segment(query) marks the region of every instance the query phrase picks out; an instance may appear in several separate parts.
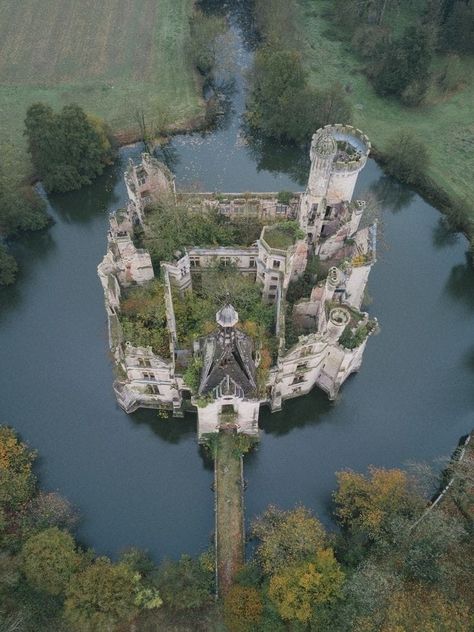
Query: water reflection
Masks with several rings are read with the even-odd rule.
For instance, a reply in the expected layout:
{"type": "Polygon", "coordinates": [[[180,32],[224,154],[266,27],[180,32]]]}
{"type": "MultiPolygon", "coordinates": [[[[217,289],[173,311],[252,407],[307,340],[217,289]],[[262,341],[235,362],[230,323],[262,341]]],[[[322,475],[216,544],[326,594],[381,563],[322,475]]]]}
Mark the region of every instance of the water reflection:
{"type": "Polygon", "coordinates": [[[465,263],[453,266],[446,284],[446,289],[451,297],[458,301],[470,310],[474,310],[474,269],[471,255],[468,251],[465,255],[465,263]]]}
{"type": "Polygon", "coordinates": [[[371,184],[370,190],[383,205],[384,208],[393,212],[398,212],[409,205],[413,201],[415,194],[414,192],[394,178],[390,176],[382,175],[377,181],[371,184]]]}
{"type": "Polygon", "coordinates": [[[441,249],[446,247],[451,246],[458,242],[460,235],[450,226],[448,221],[446,217],[440,217],[433,231],[433,245],[437,248],[441,249]]]}
{"type": "Polygon", "coordinates": [[[177,419],[170,417],[161,417],[158,411],[154,410],[139,410],[128,417],[137,425],[146,424],[156,436],[165,441],[172,444],[177,444],[183,440],[196,437],[196,419],[195,415],[187,414],[181,419],[177,419]]]}
{"type": "Polygon", "coordinates": [[[283,436],[296,429],[300,429],[310,425],[316,425],[327,421],[327,415],[336,404],[330,402],[325,394],[318,390],[314,390],[309,395],[284,402],[284,406],[282,412],[271,413],[268,408],[262,408],[259,423],[260,428],[266,433],[278,436],[283,436]]]}

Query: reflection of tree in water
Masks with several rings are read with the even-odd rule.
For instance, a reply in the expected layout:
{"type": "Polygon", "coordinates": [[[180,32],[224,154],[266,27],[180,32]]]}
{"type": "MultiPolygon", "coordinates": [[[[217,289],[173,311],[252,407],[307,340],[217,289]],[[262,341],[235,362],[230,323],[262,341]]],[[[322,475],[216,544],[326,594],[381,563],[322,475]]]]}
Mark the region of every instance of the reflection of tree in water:
{"type": "Polygon", "coordinates": [[[277,175],[283,173],[287,175],[294,180],[304,188],[306,184],[310,165],[309,158],[309,154],[306,148],[291,144],[286,144],[262,137],[245,127],[243,130],[247,144],[247,148],[251,158],[257,165],[259,171],[264,170],[277,175]]]}
{"type": "Polygon", "coordinates": [[[415,192],[411,190],[405,185],[393,178],[385,175],[380,177],[377,181],[370,186],[370,190],[374,193],[380,202],[384,207],[393,212],[398,212],[408,205],[413,199],[415,195],[415,192]]]}
{"type": "Polygon", "coordinates": [[[172,173],[175,173],[178,166],[181,160],[178,149],[171,142],[167,142],[157,146],[154,151],[154,154],[157,159],[165,164],[169,168],[172,173]]]}
{"type": "Polygon", "coordinates": [[[473,372],[474,372],[474,345],[472,345],[465,354],[463,358],[463,363],[465,367],[466,367],[473,372]]]}
{"type": "Polygon", "coordinates": [[[449,246],[451,246],[458,242],[460,234],[454,230],[450,226],[448,221],[446,217],[443,216],[439,218],[438,222],[433,231],[433,245],[438,249],[449,246]]]}
{"type": "Polygon", "coordinates": [[[119,199],[114,191],[116,184],[123,176],[124,165],[120,159],[113,167],[109,167],[91,184],[82,188],[78,191],[72,191],[68,193],[49,195],[49,202],[53,208],[63,220],[75,223],[87,223],[95,218],[99,215],[103,215],[104,210],[112,208],[119,199]]]}
{"type": "Polygon", "coordinates": [[[474,269],[471,255],[466,252],[466,263],[457,265],[453,267],[446,285],[446,289],[450,296],[462,303],[470,309],[474,309],[474,269]]]}
{"type": "Polygon", "coordinates": [[[265,407],[261,408],[259,423],[260,428],[266,433],[281,436],[287,434],[296,428],[301,428],[321,422],[323,417],[327,415],[334,405],[321,390],[315,388],[312,392],[307,395],[285,402],[282,411],[277,413],[272,413],[265,407]]]}
{"type": "Polygon", "coordinates": [[[147,424],[153,432],[155,434],[165,441],[172,444],[177,444],[183,439],[195,436],[197,431],[197,419],[196,415],[190,414],[185,414],[185,417],[177,419],[171,417],[167,418],[161,418],[157,410],[150,410],[140,409],[128,417],[137,425],[147,424]]]}
{"type": "Polygon", "coordinates": [[[217,0],[199,0],[198,5],[203,12],[215,15],[229,15],[238,28],[241,30],[245,45],[248,49],[253,50],[258,42],[258,35],[256,28],[255,21],[253,17],[253,10],[254,0],[231,0],[227,1],[217,0]]]}

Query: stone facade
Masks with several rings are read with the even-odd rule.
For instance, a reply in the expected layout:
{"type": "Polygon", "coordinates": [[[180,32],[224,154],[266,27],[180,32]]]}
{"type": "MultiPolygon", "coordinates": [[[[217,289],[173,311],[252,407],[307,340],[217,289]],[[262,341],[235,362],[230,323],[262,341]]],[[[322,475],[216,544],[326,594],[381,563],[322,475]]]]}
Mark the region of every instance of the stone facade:
{"type": "Polygon", "coordinates": [[[155,277],[149,253],[134,246],[133,239],[134,225],[146,222],[146,206],[166,194],[186,201],[186,194],[176,194],[173,175],[156,160],[145,154],[139,166],[130,165],[124,177],[130,199],[127,209],[111,216],[107,252],[98,270],[104,293],[108,319],[110,346],[117,365],[117,378],[114,387],[119,404],[129,413],[141,407],[166,409],[176,416],[182,416],[184,408],[192,406],[197,411],[199,436],[216,431],[229,422],[240,432],[257,436],[259,407],[265,403],[274,411],[281,409],[284,400],[306,394],[317,385],[333,400],[343,383],[351,373],[359,370],[367,340],[376,327],[376,321],[360,310],[370,270],[376,259],[376,224],[363,225],[365,202],[352,200],[354,186],[370,150],[370,143],[363,133],[349,126],[335,125],[318,130],[311,143],[311,166],[307,188],[302,194],[295,194],[289,204],[279,205],[276,193],[237,198],[237,194],[223,194],[217,200],[208,194],[189,194],[189,207],[201,212],[204,207],[216,206],[222,214],[233,215],[243,212],[243,205],[252,201],[255,214],[273,221],[265,227],[255,245],[243,248],[190,248],[177,253],[174,260],[161,265],[170,348],[169,357],[158,357],[150,348],[134,347],[124,338],[119,319],[121,296],[124,288],[134,284],[143,285],[155,277]],[[216,262],[223,266],[231,264],[260,285],[263,302],[275,305],[278,354],[267,374],[266,381],[257,388],[256,377],[260,356],[251,339],[238,328],[238,315],[230,304],[216,315],[218,330],[195,342],[193,349],[180,349],[177,339],[173,299],[193,290],[193,276],[216,262]],[[286,298],[288,290],[304,273],[310,259],[316,257],[327,273],[319,272],[310,293],[289,307],[286,298]],[[183,379],[184,367],[197,360],[200,364],[200,388],[193,394],[183,379]],[[300,232],[288,240],[277,232],[286,226],[277,222],[279,218],[287,220],[296,217],[300,232]],[[293,344],[288,345],[285,335],[289,317],[302,333],[293,344]]]}

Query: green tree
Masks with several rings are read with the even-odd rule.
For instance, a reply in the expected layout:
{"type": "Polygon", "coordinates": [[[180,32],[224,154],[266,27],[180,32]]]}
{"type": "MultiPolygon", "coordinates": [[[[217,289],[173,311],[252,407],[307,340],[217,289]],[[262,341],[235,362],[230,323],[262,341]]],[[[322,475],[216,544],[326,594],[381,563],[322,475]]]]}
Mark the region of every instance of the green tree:
{"type": "Polygon", "coordinates": [[[51,107],[37,102],[28,108],[25,121],[25,132],[28,142],[28,149],[37,173],[47,191],[67,191],[77,189],[84,185],[89,184],[103,171],[105,165],[110,163],[112,159],[111,143],[107,141],[107,133],[105,125],[96,118],[90,119],[78,105],[66,105],[59,114],[55,114],[51,107]]]}
{"type": "Polygon", "coordinates": [[[268,591],[270,597],[274,602],[282,618],[289,621],[298,621],[302,623],[308,623],[312,617],[313,609],[330,603],[340,596],[344,578],[344,574],[334,556],[332,549],[320,549],[313,559],[297,566],[290,566],[281,570],[271,577],[268,591]]]}
{"type": "Polygon", "coordinates": [[[14,257],[9,254],[4,246],[0,244],[0,285],[10,285],[15,281],[18,270],[18,266],[14,257]]]}
{"type": "Polygon", "coordinates": [[[386,171],[391,175],[408,184],[414,184],[420,182],[425,175],[429,162],[429,158],[427,150],[421,139],[413,132],[407,129],[402,129],[395,134],[388,142],[389,149],[386,158],[386,171]]]}
{"type": "Polygon", "coordinates": [[[202,556],[198,559],[194,559],[187,555],[182,555],[179,561],[165,560],[159,567],[156,575],[155,582],[165,605],[175,610],[184,610],[198,608],[210,602],[212,595],[214,573],[212,564],[207,564],[207,558],[202,556]]]}
{"type": "Polygon", "coordinates": [[[330,124],[338,123],[349,124],[352,120],[352,107],[343,87],[340,83],[335,83],[328,88],[315,91],[313,96],[310,100],[311,107],[314,107],[316,119],[314,129],[330,124]]]}
{"type": "Polygon", "coordinates": [[[430,69],[434,48],[432,31],[417,24],[408,28],[400,40],[393,42],[387,42],[383,51],[381,65],[377,61],[373,71],[374,85],[378,93],[383,96],[393,95],[403,98],[407,105],[417,105],[423,98],[429,85],[430,69]]]}
{"type": "Polygon", "coordinates": [[[100,557],[93,564],[73,576],[67,589],[64,609],[67,620],[82,632],[105,632],[113,630],[118,624],[128,622],[138,613],[137,596],[137,585],[140,577],[125,563],[113,564],[108,558],[100,557]]]}
{"type": "Polygon", "coordinates": [[[0,507],[9,510],[17,510],[27,502],[33,495],[35,487],[35,478],[32,472],[32,464],[35,458],[35,452],[31,451],[25,444],[20,441],[12,429],[5,426],[0,426],[0,507]]]}
{"type": "Polygon", "coordinates": [[[259,541],[256,552],[258,560],[266,574],[273,574],[289,566],[297,564],[312,556],[325,544],[326,536],[324,529],[320,522],[304,507],[298,507],[294,510],[284,511],[270,505],[263,515],[256,519],[252,526],[252,533],[259,541]]]}
{"type": "Polygon", "coordinates": [[[303,67],[301,56],[298,52],[289,50],[279,50],[268,46],[259,50],[256,54],[251,76],[251,91],[247,115],[250,125],[259,129],[263,134],[274,137],[300,141],[306,138],[309,130],[312,126],[313,111],[307,106],[311,96],[307,89],[307,75],[303,67]]]}
{"type": "Polygon", "coordinates": [[[1,146],[2,164],[0,168],[0,236],[16,236],[23,231],[32,231],[42,229],[48,225],[50,219],[45,210],[46,206],[45,202],[31,187],[21,184],[15,175],[15,168],[11,154],[11,146],[1,146]]]}
{"type": "Polygon", "coordinates": [[[23,547],[21,556],[22,560],[22,569],[29,583],[35,588],[53,595],[58,595],[64,593],[71,578],[80,568],[82,556],[77,550],[74,539],[69,533],[59,530],[56,526],[44,530],[28,539],[23,547]]]}
{"type": "Polygon", "coordinates": [[[445,49],[462,53],[472,54],[474,51],[474,4],[473,0],[458,0],[452,4],[452,7],[446,19],[441,26],[441,42],[445,49]]]}

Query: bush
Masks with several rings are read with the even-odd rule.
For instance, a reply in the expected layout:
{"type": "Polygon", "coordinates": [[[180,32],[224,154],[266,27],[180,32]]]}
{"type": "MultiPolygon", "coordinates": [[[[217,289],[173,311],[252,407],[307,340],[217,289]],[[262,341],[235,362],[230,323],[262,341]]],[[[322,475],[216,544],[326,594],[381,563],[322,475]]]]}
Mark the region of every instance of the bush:
{"type": "Polygon", "coordinates": [[[212,598],[211,594],[213,589],[214,574],[213,569],[207,562],[206,555],[198,559],[194,559],[187,555],[182,555],[179,561],[166,560],[160,566],[156,575],[155,582],[165,605],[175,610],[185,610],[202,607],[210,602],[212,598]]]}
{"type": "Polygon", "coordinates": [[[429,161],[428,153],[424,143],[411,131],[407,129],[400,131],[392,137],[388,144],[389,149],[386,155],[386,171],[391,175],[408,184],[416,184],[424,179],[429,161]]]}
{"type": "Polygon", "coordinates": [[[18,270],[18,266],[16,261],[13,256],[9,255],[6,250],[5,247],[0,244],[0,285],[10,285],[15,281],[18,270]]]}

